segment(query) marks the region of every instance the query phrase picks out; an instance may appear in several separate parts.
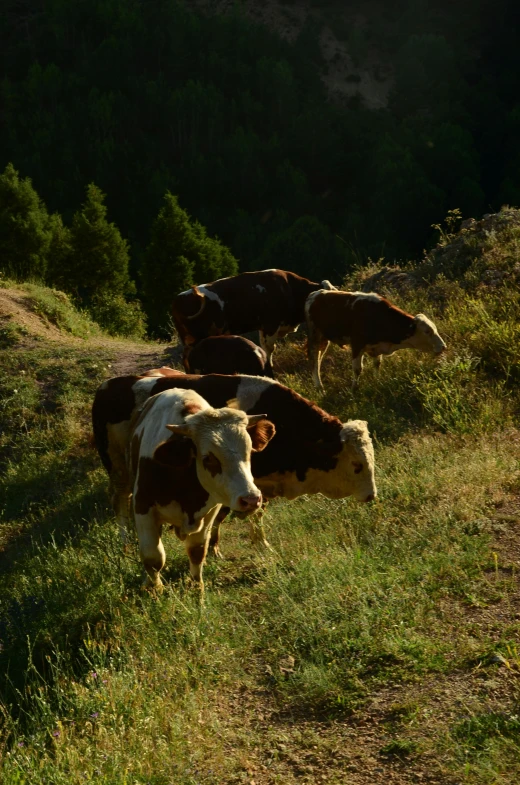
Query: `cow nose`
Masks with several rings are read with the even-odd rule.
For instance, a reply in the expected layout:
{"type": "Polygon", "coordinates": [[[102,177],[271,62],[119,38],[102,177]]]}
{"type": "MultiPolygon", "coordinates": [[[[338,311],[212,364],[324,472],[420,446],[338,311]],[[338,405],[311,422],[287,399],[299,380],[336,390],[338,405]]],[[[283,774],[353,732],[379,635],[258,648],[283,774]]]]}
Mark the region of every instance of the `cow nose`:
{"type": "Polygon", "coordinates": [[[239,497],[238,501],[240,508],[244,511],[252,511],[257,509],[261,506],[262,498],[261,494],[257,495],[251,495],[253,494],[239,497]]]}
{"type": "Polygon", "coordinates": [[[366,503],[374,501],[375,497],[375,494],[371,493],[373,494],[369,494],[364,500],[366,503]]]}

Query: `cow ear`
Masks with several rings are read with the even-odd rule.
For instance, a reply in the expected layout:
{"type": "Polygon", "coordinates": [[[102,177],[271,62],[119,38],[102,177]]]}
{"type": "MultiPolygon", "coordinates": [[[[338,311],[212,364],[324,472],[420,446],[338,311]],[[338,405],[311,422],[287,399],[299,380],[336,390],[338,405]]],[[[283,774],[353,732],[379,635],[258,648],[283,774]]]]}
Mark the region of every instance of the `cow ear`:
{"type": "Polygon", "coordinates": [[[261,416],[263,418],[258,421],[252,423],[246,428],[251,438],[253,451],[259,452],[265,449],[265,448],[276,433],[276,429],[273,423],[261,416]]]}
{"type": "Polygon", "coordinates": [[[177,469],[183,469],[188,468],[193,461],[195,454],[195,446],[191,439],[185,436],[175,435],[158,445],[153,455],[153,459],[159,463],[177,469]]]}

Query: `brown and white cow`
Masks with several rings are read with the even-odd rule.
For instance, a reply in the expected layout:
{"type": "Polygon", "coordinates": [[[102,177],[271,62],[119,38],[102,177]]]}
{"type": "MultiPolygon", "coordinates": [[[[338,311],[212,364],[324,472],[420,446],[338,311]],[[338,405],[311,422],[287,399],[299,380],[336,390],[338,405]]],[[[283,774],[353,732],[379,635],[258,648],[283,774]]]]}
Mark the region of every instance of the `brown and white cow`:
{"type": "Polygon", "coordinates": [[[267,356],[264,350],[251,341],[241,336],[231,335],[223,335],[221,336],[211,336],[202,340],[194,345],[186,345],[184,349],[183,363],[187,373],[204,374],[217,373],[230,375],[238,373],[256,376],[272,376],[271,364],[267,365],[267,356]]]}
{"type": "MultiPolygon", "coordinates": [[[[183,375],[168,369],[158,369],[152,375],[115,377],[106,381],[96,391],[92,413],[95,442],[103,463],[109,474],[114,507],[122,517],[128,508],[129,482],[125,456],[130,437],[130,422],[134,413],[152,396],[172,388],[193,389],[215,408],[224,406],[233,398],[241,409],[249,414],[265,414],[276,429],[276,433],[265,449],[252,455],[251,466],[255,483],[267,500],[278,496],[293,499],[303,494],[321,493],[331,499],[352,496],[363,503],[373,500],[377,493],[374,475],[374,453],[366,422],[355,420],[343,423],[287,387],[264,377],[212,375],[183,375]]],[[[212,537],[212,544],[218,547],[218,526],[212,537]]],[[[260,528],[256,533],[261,542],[267,545],[260,528]]]]}
{"type": "Polygon", "coordinates": [[[412,348],[439,355],[446,347],[433,322],[423,314],[411,315],[392,304],[385,298],[375,293],[332,291],[317,291],[309,296],[305,306],[308,335],[308,349],[315,386],[323,390],[320,373],[321,363],[331,342],[343,347],[351,345],[353,376],[352,390],[356,389],[363,365],[363,355],[367,354],[375,359],[376,367],[380,367],[382,355],[389,355],[402,348],[412,348]]]}
{"type": "Polygon", "coordinates": [[[184,345],[193,344],[211,335],[233,334],[239,335],[259,329],[260,343],[267,354],[267,366],[272,376],[271,358],[277,340],[295,330],[305,320],[304,305],[309,294],[320,289],[335,289],[328,281],[315,283],[292,272],[275,269],[255,272],[247,272],[210,283],[199,285],[177,295],[174,299],[172,309],[173,319],[181,341],[184,345]]]}
{"type": "MultiPolygon", "coordinates": [[[[194,390],[170,389],[153,396],[135,413],[130,430],[127,456],[128,472],[133,499],[134,518],[141,556],[147,573],[146,587],[158,589],[162,586],[160,572],[165,563],[165,553],[161,538],[163,524],[173,527],[179,538],[184,541],[189,559],[191,577],[202,585],[202,572],[213,522],[222,505],[241,513],[252,513],[260,508],[263,496],[254,483],[250,466],[251,450],[263,450],[274,434],[274,426],[261,415],[248,415],[235,408],[213,408],[194,390]]],[[[124,514],[119,524],[128,524],[124,514]]],[[[117,514],[127,513],[127,506],[117,514]]]]}

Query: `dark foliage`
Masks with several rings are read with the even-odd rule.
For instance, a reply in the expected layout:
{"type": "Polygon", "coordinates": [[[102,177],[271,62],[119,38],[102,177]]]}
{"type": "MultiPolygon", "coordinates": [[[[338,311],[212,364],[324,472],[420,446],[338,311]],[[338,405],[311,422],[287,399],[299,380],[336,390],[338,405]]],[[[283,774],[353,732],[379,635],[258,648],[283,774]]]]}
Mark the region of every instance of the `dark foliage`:
{"type": "MultiPolygon", "coordinates": [[[[319,24],[307,24],[293,45],[246,19],[238,10],[225,16],[204,16],[172,0],[84,0],[48,2],[5,0],[0,15],[0,147],[5,160],[30,177],[51,211],[60,210],[67,224],[82,199],[86,182],[94,182],[108,194],[109,212],[131,245],[133,276],[137,278],[153,221],[166,191],[178,194],[181,204],[214,235],[218,234],[247,271],[268,263],[317,277],[341,277],[352,261],[368,256],[415,257],[430,240],[431,223],[439,222],[450,208],[459,207],[464,217],[500,207],[501,201],[520,202],[520,161],[516,142],[520,113],[516,84],[520,63],[515,5],[505,0],[462,2],[395,0],[370,13],[366,27],[343,36],[361,68],[369,51],[379,51],[394,70],[395,80],[387,109],[367,110],[359,98],[342,107],[328,100],[320,76],[319,24]]],[[[340,26],[342,3],[328,9],[340,26]]]]}

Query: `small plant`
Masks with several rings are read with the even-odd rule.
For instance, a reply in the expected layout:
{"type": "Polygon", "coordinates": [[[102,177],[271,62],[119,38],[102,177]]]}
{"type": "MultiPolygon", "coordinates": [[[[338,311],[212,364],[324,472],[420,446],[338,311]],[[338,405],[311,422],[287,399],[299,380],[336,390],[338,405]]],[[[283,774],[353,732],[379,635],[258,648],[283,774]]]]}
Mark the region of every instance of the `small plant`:
{"type": "Polygon", "coordinates": [[[460,209],[457,208],[449,210],[443,224],[433,224],[432,228],[436,230],[439,234],[439,246],[447,246],[457,236],[457,229],[462,217],[460,209]]]}
{"type": "Polygon", "coordinates": [[[418,745],[415,741],[407,739],[396,739],[391,741],[380,749],[380,754],[386,756],[405,758],[417,753],[418,749],[418,745]]]}

